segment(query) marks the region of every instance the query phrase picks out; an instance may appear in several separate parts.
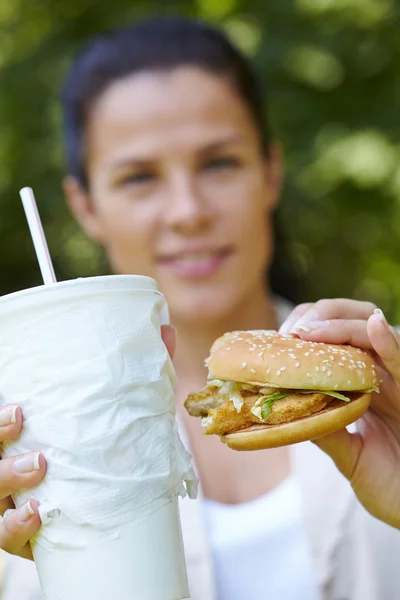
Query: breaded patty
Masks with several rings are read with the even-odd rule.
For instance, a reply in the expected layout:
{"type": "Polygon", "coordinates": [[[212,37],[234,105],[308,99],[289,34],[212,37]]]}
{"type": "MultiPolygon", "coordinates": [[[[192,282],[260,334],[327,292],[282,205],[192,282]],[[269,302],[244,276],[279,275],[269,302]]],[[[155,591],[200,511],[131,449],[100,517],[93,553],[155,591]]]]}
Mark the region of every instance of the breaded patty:
{"type": "Polygon", "coordinates": [[[293,391],[287,396],[272,403],[268,417],[265,421],[252,411],[263,394],[243,391],[241,395],[243,399],[243,405],[240,411],[236,409],[232,401],[226,399],[225,395],[220,395],[218,388],[209,387],[196,394],[191,394],[184,403],[190,415],[205,417],[203,422],[204,428],[204,433],[209,434],[225,435],[256,424],[276,425],[300,419],[316,413],[324,409],[333,399],[329,396],[319,392],[311,393],[302,393],[293,391]]]}

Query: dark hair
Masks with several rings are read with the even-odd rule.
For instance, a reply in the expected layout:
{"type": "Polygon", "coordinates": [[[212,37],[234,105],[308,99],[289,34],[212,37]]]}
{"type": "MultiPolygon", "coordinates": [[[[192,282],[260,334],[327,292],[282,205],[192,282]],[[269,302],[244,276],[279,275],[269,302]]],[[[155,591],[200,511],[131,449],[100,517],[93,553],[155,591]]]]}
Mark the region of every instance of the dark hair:
{"type": "Polygon", "coordinates": [[[228,78],[246,103],[260,133],[264,148],[267,149],[270,141],[263,114],[263,104],[257,81],[247,60],[231,43],[221,31],[199,21],[183,18],[148,19],[126,28],[95,38],[75,60],[65,83],[62,95],[64,114],[64,129],[69,173],[78,178],[83,185],[87,184],[84,161],[84,135],[87,116],[92,105],[107,88],[116,81],[139,72],[151,70],[167,71],[185,65],[193,65],[228,78]]]}
{"type": "MultiPolygon", "coordinates": [[[[62,100],[64,115],[64,130],[68,172],[77,178],[84,187],[88,185],[85,166],[85,132],[87,117],[93,104],[106,89],[116,81],[142,71],[153,70],[164,71],[187,65],[195,66],[227,78],[246,104],[259,132],[263,151],[267,154],[271,141],[269,129],[264,113],[265,106],[258,81],[248,60],[230,41],[222,31],[200,21],[186,18],[152,18],[94,38],[74,61],[67,78],[62,93],[62,100]]],[[[282,270],[278,265],[282,260],[282,236],[275,225],[275,240],[278,247],[271,273],[271,283],[273,291],[294,298],[287,274],[280,275],[282,270]]]]}

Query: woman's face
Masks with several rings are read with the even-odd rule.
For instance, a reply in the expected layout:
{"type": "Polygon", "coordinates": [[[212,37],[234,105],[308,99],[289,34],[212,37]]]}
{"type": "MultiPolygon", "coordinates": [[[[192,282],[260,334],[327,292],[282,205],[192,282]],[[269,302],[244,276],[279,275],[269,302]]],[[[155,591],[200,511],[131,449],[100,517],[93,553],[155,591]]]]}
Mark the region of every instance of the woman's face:
{"type": "Polygon", "coordinates": [[[73,180],[66,181],[66,190],[72,209],[89,234],[105,247],[112,267],[116,272],[148,275],[155,278],[168,301],[172,315],[181,320],[223,319],[262,287],[271,252],[269,217],[277,196],[276,166],[272,160],[267,163],[261,151],[259,136],[247,107],[226,80],[197,68],[179,68],[168,73],[146,72],[121,80],[108,88],[92,108],[87,128],[86,159],[90,193],[85,193],[73,180]]]}

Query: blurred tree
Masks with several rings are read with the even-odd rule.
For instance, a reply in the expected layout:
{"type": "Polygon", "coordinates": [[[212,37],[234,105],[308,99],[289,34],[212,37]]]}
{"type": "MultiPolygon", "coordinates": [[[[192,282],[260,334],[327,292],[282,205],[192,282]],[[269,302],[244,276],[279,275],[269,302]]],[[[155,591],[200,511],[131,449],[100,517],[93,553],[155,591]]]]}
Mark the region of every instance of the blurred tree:
{"type": "Polygon", "coordinates": [[[30,184],[35,189],[59,279],[105,272],[107,268],[101,252],[86,240],[66,211],[60,185],[63,169],[58,92],[70,56],[93,34],[144,15],[179,13],[202,17],[220,23],[257,64],[269,94],[268,109],[273,128],[284,149],[287,171],[286,189],[279,216],[289,240],[293,262],[304,282],[302,300],[338,295],[372,299],[400,323],[400,118],[398,112],[400,96],[400,10],[397,0],[183,0],[161,0],[41,0],[2,0],[0,8],[0,246],[1,257],[0,294],[40,283],[40,277],[18,196],[19,187],[30,184]]]}

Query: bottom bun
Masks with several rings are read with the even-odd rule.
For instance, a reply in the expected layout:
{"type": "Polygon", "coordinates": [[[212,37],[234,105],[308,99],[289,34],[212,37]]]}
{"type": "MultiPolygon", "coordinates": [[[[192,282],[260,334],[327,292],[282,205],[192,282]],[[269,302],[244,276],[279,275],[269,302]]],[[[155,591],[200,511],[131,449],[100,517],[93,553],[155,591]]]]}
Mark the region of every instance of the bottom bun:
{"type": "Polygon", "coordinates": [[[278,447],[316,439],[344,428],[358,419],[368,408],[370,401],[370,394],[364,394],[345,404],[341,401],[336,402],[325,409],[311,416],[295,421],[278,425],[267,426],[263,425],[256,425],[221,437],[221,441],[233,449],[241,451],[257,450],[278,447]]]}

